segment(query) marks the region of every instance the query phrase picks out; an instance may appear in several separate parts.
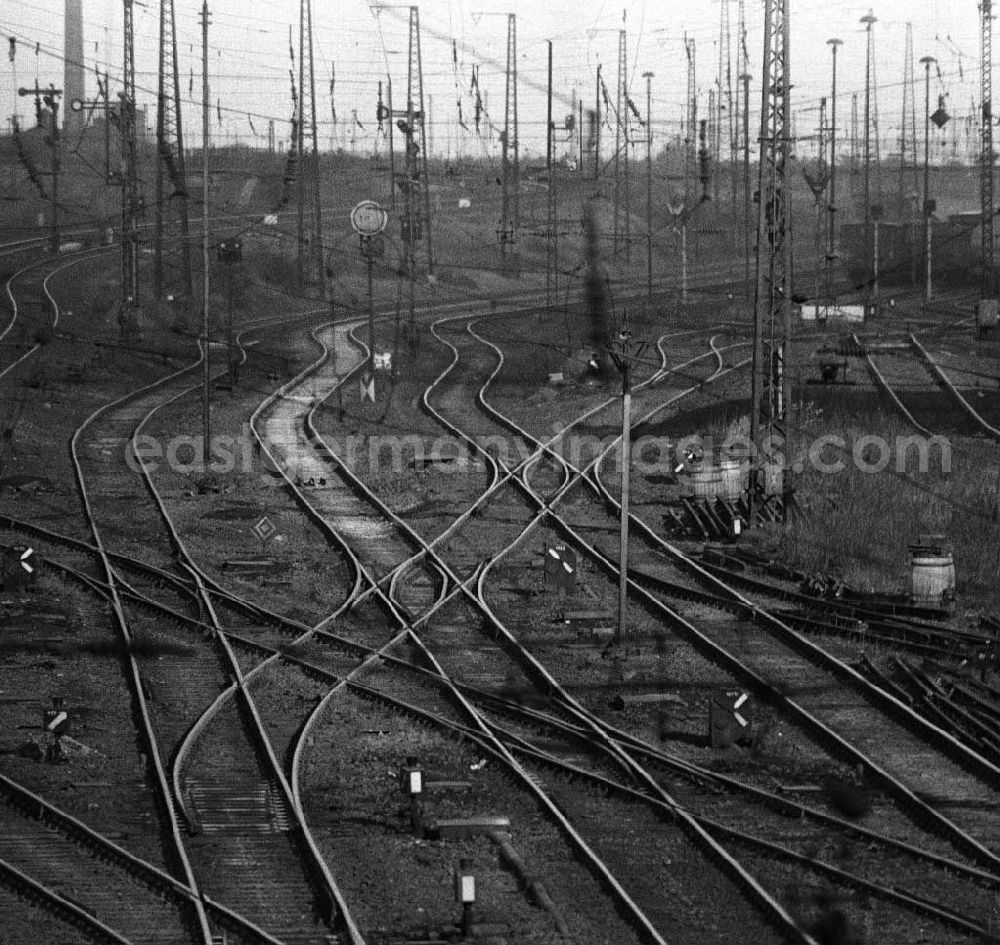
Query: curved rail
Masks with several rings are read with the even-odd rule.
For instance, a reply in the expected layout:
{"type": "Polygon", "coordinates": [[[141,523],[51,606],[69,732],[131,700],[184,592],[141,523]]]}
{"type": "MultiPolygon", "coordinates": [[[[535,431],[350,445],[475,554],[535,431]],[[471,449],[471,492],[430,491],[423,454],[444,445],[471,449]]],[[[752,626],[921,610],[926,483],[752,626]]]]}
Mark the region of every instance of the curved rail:
{"type": "MultiPolygon", "coordinates": [[[[494,746],[505,760],[506,765],[528,791],[535,795],[548,813],[567,834],[573,844],[613,891],[620,904],[627,910],[641,929],[657,943],[666,944],[653,925],[603,863],[548,796],[527,774],[503,746],[498,743],[494,746]]],[[[400,614],[394,603],[358,561],[370,587],[377,587],[376,594],[385,604],[390,613],[403,629],[380,652],[387,650],[403,639],[412,641],[444,680],[453,699],[465,712],[486,738],[495,739],[475,709],[459,691],[424,644],[410,622],[400,614]]],[[[300,734],[294,757],[296,761],[296,771],[300,770],[302,754],[301,747],[317,723],[322,711],[341,687],[339,685],[329,692],[310,717],[300,734]]],[[[307,498],[282,468],[282,473],[288,485],[297,495],[301,504],[311,508],[307,498]]],[[[376,657],[370,657],[352,671],[351,676],[359,675],[376,657]]],[[[318,518],[327,532],[337,533],[314,509],[312,516],[318,518]]],[[[383,514],[393,515],[372,494],[372,500],[382,506],[383,514]]],[[[342,465],[338,463],[339,472],[347,472],[342,465]]],[[[325,357],[321,357],[316,364],[322,363],[325,357]]],[[[260,411],[256,411],[254,417],[259,417],[260,411]]],[[[336,458],[329,452],[332,461],[336,458]]],[[[267,446],[261,441],[262,449],[267,446]]],[[[290,384],[283,391],[290,389],[290,384]]]]}
{"type": "Polygon", "coordinates": [[[940,366],[920,343],[914,334],[910,334],[910,340],[913,347],[966,413],[980,426],[985,433],[994,439],[1000,440],[1000,430],[988,423],[972,406],[956,387],[948,376],[940,366]]]}
{"type": "MultiPolygon", "coordinates": [[[[794,921],[776,901],[723,849],[692,821],[688,820],[685,813],[679,811],[678,815],[699,843],[709,848],[712,856],[721,860],[730,874],[735,877],[756,900],[763,905],[768,914],[777,925],[789,933],[802,934],[794,921]]],[[[666,803],[678,807],[655,782],[645,774],[635,762],[628,758],[615,746],[609,743],[608,748],[612,755],[618,756],[620,761],[628,765],[655,791],[662,795],[666,803]]],[[[439,415],[430,405],[425,390],[424,401],[425,408],[434,412],[435,418],[447,428],[467,442],[482,456],[485,462],[493,464],[494,460],[461,430],[439,415]]],[[[522,659],[532,664],[536,671],[540,670],[548,685],[559,691],[559,685],[514,640],[504,628],[509,641],[522,659]]],[[[474,603],[482,609],[484,603],[481,592],[470,596],[467,587],[471,579],[463,580],[453,576],[458,589],[469,595],[474,603]]],[[[710,353],[720,359],[720,353],[714,345],[710,353]]],[[[478,715],[466,703],[466,707],[478,722],[478,715]]],[[[578,710],[591,723],[589,715],[580,706],[578,710]]],[[[493,622],[498,623],[497,618],[487,608],[487,612],[493,622]]],[[[534,528],[541,519],[537,516],[529,527],[534,528]]],[[[536,793],[539,789],[527,778],[527,782],[536,793]]],[[[478,574],[480,587],[482,578],[488,566],[478,574]]],[[[663,372],[662,366],[653,378],[659,378],[663,372]]],[[[392,513],[383,507],[383,514],[394,517],[392,513]]],[[[373,495],[372,500],[377,504],[382,505],[373,495]]],[[[582,842],[582,838],[575,838],[575,842],[582,842]]],[[[452,345],[453,355],[458,355],[452,345]]],[[[643,924],[649,921],[642,917],[643,924]]],[[[600,738],[600,731],[595,732],[600,738]]],[[[426,548],[425,554],[431,550],[426,548]]]]}
{"type": "MultiPolygon", "coordinates": [[[[79,255],[52,270],[43,280],[42,288],[53,310],[52,329],[58,325],[60,310],[58,305],[48,288],[49,279],[71,266],[103,254],[110,251],[103,248],[99,250],[83,250],[79,255]]],[[[12,291],[11,284],[15,278],[33,269],[45,264],[47,261],[37,262],[20,270],[9,277],[5,284],[5,290],[10,300],[12,308],[12,316],[10,321],[0,334],[0,343],[13,328],[18,318],[18,304],[12,291]]],[[[42,347],[42,343],[36,343],[10,364],[0,370],[0,380],[42,347]]]]}
{"type": "Polygon", "coordinates": [[[890,397],[896,408],[912,426],[926,436],[932,436],[931,431],[917,421],[887,381],[882,373],[878,368],[871,354],[866,349],[856,333],[851,335],[853,343],[860,349],[864,351],[869,371],[877,387],[890,397]]]}

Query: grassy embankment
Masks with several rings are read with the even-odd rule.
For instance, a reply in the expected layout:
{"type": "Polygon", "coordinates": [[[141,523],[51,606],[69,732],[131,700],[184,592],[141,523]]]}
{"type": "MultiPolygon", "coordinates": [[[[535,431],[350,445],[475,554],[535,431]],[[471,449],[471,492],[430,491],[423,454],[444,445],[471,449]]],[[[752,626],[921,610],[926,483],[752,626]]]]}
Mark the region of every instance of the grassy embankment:
{"type": "Polygon", "coordinates": [[[849,413],[806,406],[795,421],[802,438],[794,455],[802,457],[817,437],[830,434],[843,438],[844,447],[826,446],[820,455],[825,462],[843,461],[843,469],[826,473],[807,460],[796,482],[796,497],[804,513],[787,528],[772,526],[747,536],[751,544],[801,570],[834,575],[855,589],[888,593],[902,592],[906,589],[909,567],[908,546],[924,533],[943,533],[953,545],[959,608],[995,613],[1000,611],[1000,590],[996,587],[1000,568],[1000,446],[992,442],[951,437],[949,451],[931,443],[923,463],[917,445],[902,448],[914,432],[905,423],[878,411],[874,404],[867,412],[849,413]],[[888,464],[879,471],[868,471],[864,465],[879,466],[879,449],[869,438],[878,437],[890,446],[888,464]]]}

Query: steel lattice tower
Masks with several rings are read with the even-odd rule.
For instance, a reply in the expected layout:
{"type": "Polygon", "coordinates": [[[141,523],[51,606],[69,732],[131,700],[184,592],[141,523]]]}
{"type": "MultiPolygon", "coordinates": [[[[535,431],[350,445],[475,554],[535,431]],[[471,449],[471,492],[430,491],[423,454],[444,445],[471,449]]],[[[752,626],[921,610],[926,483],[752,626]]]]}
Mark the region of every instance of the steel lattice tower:
{"type": "Polygon", "coordinates": [[[501,136],[502,154],[502,203],[499,236],[503,257],[506,263],[509,246],[514,258],[514,268],[518,269],[518,235],[520,227],[519,196],[519,151],[518,128],[516,14],[508,14],[505,106],[504,128],[501,136]]]}
{"type": "Polygon", "coordinates": [[[919,192],[919,166],[917,148],[916,113],[912,23],[907,22],[905,34],[903,90],[902,99],[902,113],[900,147],[900,182],[899,186],[901,209],[906,206],[908,174],[912,175],[912,193],[919,192]]]}
{"type": "Polygon", "coordinates": [[[323,256],[322,223],[318,142],[317,108],[313,44],[313,29],[311,7],[311,0],[304,0],[305,43],[300,52],[300,61],[308,57],[308,82],[301,87],[302,107],[302,121],[300,129],[308,119],[311,139],[310,170],[312,177],[313,216],[311,226],[311,247],[321,298],[326,298],[323,256]],[[306,107],[308,98],[308,111],[306,107]]]}
{"type": "Polygon", "coordinates": [[[696,52],[695,39],[685,37],[685,48],[687,59],[687,90],[686,105],[687,111],[684,144],[684,197],[685,207],[690,204],[690,192],[689,177],[697,132],[697,99],[696,76],[696,52]]]}
{"type": "MultiPolygon", "coordinates": [[[[754,339],[752,382],[751,436],[757,450],[756,463],[762,463],[760,427],[762,420],[768,424],[772,444],[784,440],[786,412],[790,403],[790,374],[786,360],[791,334],[791,227],[786,205],[786,175],[789,150],[790,90],[788,0],[765,0],[764,38],[759,161],[759,190],[754,339]]],[[[763,486],[758,467],[752,494],[763,486]]]]}
{"type": "MultiPolygon", "coordinates": [[[[714,113],[716,121],[713,138],[714,166],[720,168],[724,141],[728,144],[730,161],[732,165],[734,151],[733,132],[733,103],[731,77],[731,30],[729,10],[729,0],[720,0],[720,22],[718,68],[716,83],[716,108],[714,113]]],[[[713,197],[717,202],[719,195],[719,175],[715,175],[713,181],[713,197]]],[[[735,183],[733,179],[732,201],[735,205],[735,183]]]]}
{"type": "MultiPolygon", "coordinates": [[[[286,179],[290,172],[295,174],[297,203],[297,271],[301,285],[306,283],[305,261],[306,227],[306,177],[307,170],[311,177],[312,204],[309,241],[321,297],[326,298],[323,255],[317,120],[311,10],[311,0],[300,0],[299,61],[297,123],[293,116],[293,144],[295,162],[290,151],[286,179]]],[[[295,85],[293,76],[293,100],[295,97],[295,85]]]]}
{"type": "Polygon", "coordinates": [[[415,284],[417,269],[417,246],[421,241],[425,244],[428,276],[433,275],[433,262],[425,128],[425,116],[420,39],[419,8],[412,5],[409,9],[409,51],[406,118],[400,121],[406,143],[404,173],[404,179],[401,184],[405,199],[405,218],[402,222],[402,234],[407,254],[406,267],[409,278],[409,332],[415,332],[415,284]]]}
{"type": "Polygon", "coordinates": [[[981,248],[980,299],[995,299],[994,205],[992,107],[991,95],[992,83],[992,57],[991,50],[992,20],[992,0],[981,0],[981,94],[982,104],[980,172],[981,220],[982,235],[981,248]]]}
{"type": "Polygon", "coordinates": [[[906,205],[903,201],[909,200],[910,220],[908,246],[911,259],[911,280],[913,285],[917,285],[918,273],[917,240],[917,210],[920,191],[920,176],[917,137],[915,84],[912,23],[907,22],[906,27],[904,62],[904,72],[901,177],[900,186],[902,211],[906,205]],[[911,156],[910,179],[911,190],[906,193],[906,160],[907,148],[911,156]]]}
{"type": "Polygon", "coordinates": [[[873,244],[872,237],[871,153],[872,140],[871,135],[872,101],[872,73],[874,58],[872,26],[877,20],[870,11],[860,19],[866,25],[866,52],[864,118],[863,189],[864,224],[864,264],[870,295],[873,282],[872,257],[873,244]]]}
{"type": "Polygon", "coordinates": [[[173,244],[174,231],[179,230],[177,250],[180,254],[181,288],[186,299],[193,299],[192,267],[190,257],[188,199],[181,115],[174,0],[160,0],[158,95],[156,135],[157,157],[155,188],[154,298],[163,299],[164,287],[164,238],[173,244]]]}
{"type": "Polygon", "coordinates": [[[628,205],[629,199],[628,174],[629,118],[627,83],[627,53],[626,32],[623,28],[619,31],[618,54],[618,72],[616,94],[616,128],[614,170],[615,177],[613,217],[613,259],[617,261],[619,243],[623,228],[627,261],[630,256],[629,248],[630,234],[628,205]],[[624,227],[622,227],[622,206],[624,194],[624,227]]]}
{"type": "Polygon", "coordinates": [[[138,301],[138,241],[137,222],[138,184],[136,123],[133,0],[124,0],[123,57],[123,89],[121,96],[119,121],[121,134],[121,272],[120,288],[121,302],[119,325],[123,342],[127,343],[135,332],[138,301]]]}

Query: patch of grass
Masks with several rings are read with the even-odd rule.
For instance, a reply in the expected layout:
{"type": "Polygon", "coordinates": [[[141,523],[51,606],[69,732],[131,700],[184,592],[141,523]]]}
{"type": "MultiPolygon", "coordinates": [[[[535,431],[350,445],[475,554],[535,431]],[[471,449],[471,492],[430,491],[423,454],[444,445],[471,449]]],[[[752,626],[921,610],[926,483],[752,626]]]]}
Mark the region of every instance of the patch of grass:
{"type": "Polygon", "coordinates": [[[774,527],[756,532],[751,539],[764,552],[777,555],[801,570],[832,574],[856,589],[892,593],[905,591],[909,570],[908,546],[924,533],[942,533],[953,544],[958,598],[964,606],[996,611],[1000,605],[997,583],[1000,565],[1000,511],[998,507],[1000,448],[996,443],[955,437],[943,449],[934,444],[928,449],[929,462],[921,463],[917,448],[900,449],[912,430],[892,417],[875,414],[813,413],[801,417],[799,456],[822,434],[842,437],[843,448],[826,447],[821,455],[826,462],[841,460],[844,467],[835,472],[823,472],[808,461],[796,484],[796,496],[805,516],[785,529],[774,527]],[[872,436],[890,445],[888,466],[879,471],[866,471],[865,464],[876,464],[880,447],[873,444],[872,436]]]}

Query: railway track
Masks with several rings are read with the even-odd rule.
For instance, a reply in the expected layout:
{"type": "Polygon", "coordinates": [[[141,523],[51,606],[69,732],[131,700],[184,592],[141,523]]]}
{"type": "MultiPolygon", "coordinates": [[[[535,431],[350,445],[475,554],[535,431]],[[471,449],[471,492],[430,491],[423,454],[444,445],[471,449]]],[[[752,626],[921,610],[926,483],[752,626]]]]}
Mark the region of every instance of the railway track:
{"type": "MultiPolygon", "coordinates": [[[[326,649],[328,665],[336,667],[361,692],[360,678],[372,673],[369,697],[374,692],[377,698],[402,706],[413,693],[420,692],[420,699],[434,706],[434,716],[457,723],[460,718],[489,746],[510,764],[516,738],[505,742],[494,724],[489,723],[485,709],[475,707],[463,693],[478,681],[483,702],[496,698],[497,681],[501,679],[520,687],[523,676],[510,677],[511,667],[518,665],[508,648],[493,643],[476,647],[479,669],[462,654],[469,646],[455,643],[455,634],[445,632],[450,624],[468,624],[461,634],[462,641],[479,631],[472,620],[481,621],[484,612],[483,579],[502,549],[487,556],[487,561],[470,561],[455,532],[456,548],[447,550],[452,559],[402,528],[399,520],[391,522],[397,544],[389,556],[374,542],[358,555],[359,568],[355,591],[348,603],[355,605],[356,613],[350,614],[347,605],[325,625],[345,632],[343,638],[347,643],[342,652],[331,657],[332,646],[325,644],[315,645],[309,656],[326,649]],[[405,657],[404,663],[435,669],[437,699],[430,699],[426,685],[419,687],[409,681],[410,669],[400,673],[375,672],[375,666],[389,662],[397,651],[405,657]],[[345,669],[348,662],[358,663],[359,651],[349,647],[369,647],[369,653],[361,661],[364,671],[345,669]],[[400,634],[398,642],[391,634],[393,621],[400,634]],[[379,633],[373,628],[377,622],[386,628],[379,633]],[[475,594],[468,593],[475,586],[475,594]]],[[[223,595],[205,584],[204,577],[184,551],[180,555],[186,566],[180,569],[158,553],[144,564],[172,575],[173,605],[184,612],[183,622],[200,621],[200,632],[216,641],[219,648],[226,649],[226,641],[244,641],[243,652],[227,656],[228,664],[221,661],[238,679],[193,722],[198,731],[188,742],[210,756],[224,757],[225,748],[240,739],[239,725],[230,710],[251,690],[262,692],[267,687],[292,688],[300,701],[316,698],[317,690],[309,686],[302,669],[299,652],[288,653],[275,645],[279,637],[275,625],[247,601],[223,595]],[[242,608],[238,621],[209,613],[217,607],[242,608]],[[201,606],[196,619],[193,607],[199,601],[201,606]],[[256,647],[256,655],[247,656],[256,647]]],[[[492,485],[503,482],[503,501],[492,504],[498,521],[485,521],[488,527],[495,530],[504,519],[516,519],[518,537],[538,527],[541,517],[531,505],[551,506],[551,500],[570,485],[571,476],[563,460],[555,451],[529,450],[534,462],[525,465],[516,476],[483,458],[484,467],[491,470],[492,485]]],[[[299,770],[305,749],[305,732],[314,730],[320,715],[315,709],[298,717],[304,726],[293,716],[280,720],[281,710],[261,711],[259,724],[254,729],[270,747],[271,763],[268,768],[280,785],[272,791],[281,794],[280,783],[290,759],[293,772],[299,770]]],[[[95,543],[105,563],[105,589],[120,608],[137,606],[143,597],[162,596],[162,588],[155,588],[155,571],[146,573],[150,582],[146,583],[136,574],[127,588],[119,573],[110,571],[108,550],[95,535],[95,543]],[[122,602],[130,592],[133,602],[127,605],[122,602]]],[[[119,444],[134,436],[143,428],[137,421],[148,418],[149,409],[141,417],[137,414],[119,415],[120,426],[111,425],[104,434],[119,444]]],[[[591,820],[600,807],[589,807],[578,791],[561,798],[565,804],[578,804],[574,818],[564,818],[563,828],[571,833],[575,829],[570,821],[591,820]]],[[[362,515],[365,510],[359,505],[342,505],[349,500],[343,495],[317,515],[324,522],[347,509],[347,517],[362,515]]],[[[511,769],[521,778],[525,790],[536,792],[543,806],[546,802],[538,783],[545,777],[515,764],[511,769]]],[[[425,406],[443,418],[443,412],[457,409],[464,398],[450,395],[432,407],[433,398],[425,397],[425,406]]],[[[615,837],[599,837],[610,860],[627,861],[625,844],[615,848],[615,837]]],[[[313,449],[315,440],[286,425],[284,433],[295,433],[292,450],[299,452],[305,447],[313,449]]],[[[631,777],[644,777],[620,747],[609,751],[616,764],[629,766],[631,777]]],[[[289,481],[304,508],[315,508],[317,493],[304,491],[293,478],[289,481]]],[[[174,766],[172,802],[184,811],[184,801],[178,798],[178,771],[183,784],[184,761],[174,766]]],[[[262,807],[259,794],[243,795],[243,809],[258,817],[262,807]]],[[[296,788],[298,781],[294,774],[288,783],[291,798],[286,810],[294,815],[301,805],[296,788]]],[[[795,926],[779,908],[771,912],[768,920],[793,933],[795,926]]],[[[313,645],[324,630],[308,629],[297,644],[305,648],[313,645]]],[[[748,887],[730,859],[723,858],[745,895],[748,887]]],[[[621,804],[650,804],[640,798],[628,796],[627,789],[619,792],[621,804]]],[[[670,922],[670,915],[657,914],[648,921],[651,929],[670,922]]],[[[641,900],[653,904],[653,891],[636,882],[641,900]]],[[[552,765],[553,757],[539,757],[537,745],[532,763],[539,766],[552,765]]],[[[384,507],[377,511],[384,529],[393,518],[384,507]]],[[[470,353],[463,338],[454,348],[457,362],[460,347],[467,361],[470,353]]],[[[704,842],[705,826],[692,823],[687,826],[704,842]]],[[[328,686],[319,685],[323,705],[329,705],[331,693],[328,686]]],[[[592,713],[586,713],[579,721],[600,728],[592,713]]],[[[563,803],[550,804],[549,813],[558,820],[563,803]]],[[[633,903],[631,896],[619,887],[616,892],[620,901],[633,903]]],[[[178,753],[180,759],[197,757],[194,747],[178,753]]],[[[351,491],[355,499],[366,492],[356,483],[351,491]]],[[[607,870],[604,880],[614,886],[614,870],[607,870]]],[[[676,805],[660,800],[676,819],[676,805]]],[[[239,825],[242,831],[259,824],[259,819],[239,825]]],[[[128,555],[120,551],[118,569],[123,569],[128,555]]],[[[505,531],[497,542],[509,547],[508,535],[505,531]]],[[[484,502],[475,506],[479,518],[488,504],[484,502]]],[[[252,717],[254,700],[246,700],[247,710],[252,717]]],[[[176,549],[176,545],[165,540],[159,546],[176,549]]],[[[168,519],[163,504],[158,502],[162,518],[168,519]]],[[[604,858],[592,858],[591,863],[600,871],[596,861],[604,862],[604,858]]],[[[262,694],[262,702],[269,704],[273,697],[262,694]]],[[[593,846],[577,835],[592,854],[593,846]]],[[[317,391],[310,393],[310,403],[316,399],[317,391]]],[[[482,369],[480,363],[471,374],[475,375],[482,369]]],[[[551,508],[542,513],[552,519],[551,508]]],[[[523,662],[527,654],[521,651],[518,656],[523,662]]],[[[155,486],[147,479],[147,485],[155,492],[155,486]]],[[[288,414],[281,422],[295,419],[288,414]]],[[[639,908],[635,918],[646,913],[639,908]]],[[[214,762],[206,762],[208,771],[214,762]]]]}
{"type": "MultiPolygon", "coordinates": [[[[158,566],[191,583],[192,597],[212,629],[207,639],[198,636],[186,641],[198,651],[194,658],[181,657],[138,666],[143,698],[152,684],[156,694],[148,739],[164,768],[158,773],[162,791],[168,791],[171,817],[180,816],[194,835],[183,842],[183,856],[190,858],[193,888],[203,887],[285,942],[322,942],[336,911],[337,888],[316,858],[287,790],[273,744],[261,720],[262,713],[244,682],[244,673],[257,659],[237,654],[221,631],[225,625],[247,638],[267,637],[271,628],[251,623],[244,613],[220,615],[223,604],[212,601],[146,471],[144,476],[126,480],[130,506],[147,511],[143,527],[145,553],[158,555],[158,566]],[[147,487],[154,502],[147,502],[147,487]]],[[[123,483],[117,468],[108,477],[86,450],[97,442],[121,457],[162,403],[184,395],[193,387],[186,371],[142,393],[100,411],[81,426],[77,459],[80,482],[92,519],[96,544],[121,540],[117,511],[123,483]]],[[[133,617],[123,601],[124,618],[133,617]]]]}
{"type": "Polygon", "coordinates": [[[14,272],[5,282],[4,289],[10,305],[11,317],[0,333],[0,342],[11,348],[9,362],[0,366],[0,381],[44,347],[51,333],[59,327],[60,309],[51,293],[49,282],[52,277],[76,265],[108,254],[111,250],[100,248],[69,254],[61,264],[52,269],[48,260],[32,263],[14,272]],[[51,315],[51,322],[45,320],[45,315],[51,315]]]}
{"type": "MultiPolygon", "coordinates": [[[[893,351],[885,351],[885,341],[873,349],[869,338],[861,339],[856,333],[852,338],[854,345],[865,357],[868,371],[877,390],[888,398],[894,410],[919,432],[927,436],[946,433],[971,437],[984,436],[1000,440],[1000,429],[984,416],[984,412],[995,420],[1000,419],[1000,414],[995,395],[978,387],[982,376],[956,366],[952,370],[962,375],[968,374],[977,386],[966,394],[961,391],[942,363],[935,359],[912,331],[906,331],[895,338],[893,351]]],[[[936,327],[929,326],[920,334],[927,340],[943,341],[942,332],[956,330],[955,326],[947,325],[942,329],[939,322],[936,327]]],[[[988,382],[995,386],[995,378],[989,377],[988,382]]]]}
{"type": "MultiPolygon", "coordinates": [[[[955,909],[959,902],[971,910],[975,897],[988,897],[998,884],[995,877],[948,859],[941,858],[795,801],[792,797],[749,787],[736,779],[691,764],[648,746],[623,731],[615,735],[642,755],[671,785],[671,791],[719,838],[764,854],[764,858],[797,861],[821,882],[841,882],[846,890],[859,890],[889,904],[925,915],[956,931],[983,931],[955,909]],[[927,877],[940,900],[942,883],[948,884],[950,909],[935,906],[933,896],[886,886],[845,870],[843,861],[852,855],[843,851],[845,841],[853,839],[866,848],[865,869],[878,875],[872,851],[880,851],[885,869],[911,859],[934,871],[927,877]],[[786,842],[779,846],[761,836],[760,818],[769,817],[786,842]],[[814,854],[817,847],[834,850],[840,865],[826,864],[814,854]],[[788,824],[797,823],[794,844],[806,853],[789,848],[788,824]],[[756,829],[749,833],[744,827],[750,808],[756,829]]],[[[551,713],[532,710],[487,691],[463,684],[462,690],[481,707],[483,714],[514,753],[533,766],[532,777],[541,784],[554,773],[582,781],[600,790],[618,792],[666,814],[661,802],[654,802],[617,778],[595,773],[594,767],[605,767],[598,757],[585,770],[580,759],[587,754],[587,732],[577,724],[551,713]],[[555,740],[567,743],[553,755],[555,740]],[[531,742],[546,744],[544,751],[531,742]]],[[[475,740],[479,735],[451,717],[455,714],[416,709],[415,704],[428,702],[415,678],[401,685],[398,679],[387,693],[384,682],[370,680],[349,683],[357,692],[411,714],[421,715],[475,740]]],[[[426,677],[425,686],[442,684],[441,677],[398,657],[385,657],[404,673],[426,677]]],[[[332,682],[335,675],[286,652],[279,657],[316,678],[332,682]]],[[[890,911],[881,914],[882,919],[899,919],[890,911]]]]}
{"type": "MultiPolygon", "coordinates": [[[[130,500],[137,513],[145,507],[143,498],[114,465],[124,459],[126,446],[137,423],[175,387],[191,387],[189,375],[197,363],[134,395],[127,396],[90,416],[74,436],[74,458],[81,495],[93,532],[93,547],[86,548],[76,541],[73,552],[87,557],[95,549],[102,563],[112,608],[122,634],[130,670],[133,699],[138,708],[155,797],[138,806],[155,806],[154,816],[167,826],[165,862],[172,863],[190,887],[197,890],[181,833],[184,798],[172,796],[167,781],[167,765],[176,767],[187,729],[216,697],[226,677],[210,667],[213,659],[203,640],[191,639],[189,646],[200,650],[197,673],[187,655],[165,657],[162,649],[151,659],[133,630],[149,619],[149,608],[139,608],[144,595],[154,593],[161,600],[165,593],[178,614],[190,614],[206,604],[205,595],[191,575],[180,572],[168,549],[163,556],[149,543],[144,548],[145,562],[131,556],[130,530],[120,528],[120,501],[130,500]],[[123,580],[114,568],[129,567],[128,580],[123,580]],[[114,566],[108,551],[109,545],[119,548],[114,566]]],[[[290,941],[320,941],[319,927],[310,937],[302,934],[320,918],[312,888],[308,889],[307,905],[299,906],[293,893],[294,867],[302,868],[299,853],[286,854],[283,861],[274,846],[302,845],[301,835],[290,828],[287,804],[271,795],[272,785],[266,775],[255,786],[243,783],[245,797],[253,804],[263,797],[269,818],[267,835],[257,842],[270,845],[259,864],[246,844],[247,821],[235,829],[213,822],[213,812],[221,808],[224,821],[227,796],[213,788],[211,772],[219,766],[210,749],[206,758],[195,758],[207,778],[191,784],[187,796],[201,802],[202,825],[223,835],[235,833],[240,836],[206,841],[208,861],[198,863],[206,872],[232,882],[234,873],[273,871],[265,882],[241,887],[241,900],[269,922],[288,920],[290,941]],[[240,869],[218,873],[219,846],[243,846],[238,857],[240,869]],[[277,889],[286,914],[273,908],[277,889]]],[[[219,712],[220,728],[229,727],[222,736],[212,728],[213,749],[247,743],[245,719],[239,723],[219,712]]],[[[145,637],[174,637],[178,621],[160,616],[145,637]]],[[[196,936],[207,941],[210,927],[196,896],[193,901],[200,927],[196,936]]],[[[156,535],[157,524],[153,516],[133,523],[156,535]]],[[[230,802],[242,787],[225,775],[230,802]]],[[[266,933],[258,933],[255,940],[271,940],[266,933]]],[[[299,886],[309,887],[309,880],[303,877],[299,886]]],[[[252,781],[252,773],[240,772],[252,781]]]]}
{"type": "MultiPolygon", "coordinates": [[[[577,543],[579,547],[586,548],[586,542],[581,538],[577,535],[577,543]]],[[[612,498],[608,492],[604,489],[604,498],[611,500],[612,498]]],[[[714,589],[718,591],[723,589],[717,582],[714,589]]],[[[648,532],[647,538],[652,538],[651,529],[650,531],[647,527],[646,531],[648,532]]],[[[679,575],[679,577],[687,577],[687,575],[679,575]]],[[[600,485],[599,480],[598,481],[598,485],[600,485]]],[[[754,648],[747,648],[752,650],[754,648]]],[[[712,583],[710,582],[704,582],[707,583],[712,583]]]]}
{"type": "MultiPolygon", "coordinates": [[[[464,658],[456,658],[455,648],[450,649],[441,631],[449,629],[435,625],[432,615],[426,615],[414,624],[413,631],[417,634],[408,639],[425,651],[424,655],[433,664],[440,663],[439,672],[449,679],[456,671],[482,673],[482,659],[485,654],[490,665],[485,674],[486,679],[494,681],[504,678],[516,669],[518,663],[494,644],[481,641],[477,644],[474,658],[469,658],[470,641],[466,632],[461,649],[465,651],[464,658]],[[501,670],[505,667],[505,675],[501,677],[501,670]]],[[[725,854],[716,849],[716,855],[729,864],[731,872],[737,876],[736,882],[751,891],[747,894],[760,896],[760,892],[746,874],[741,872],[738,866],[730,862],[725,854]]],[[[584,838],[575,836],[574,840],[590,862],[592,869],[605,876],[609,875],[601,860],[587,844],[584,838]]],[[[780,909],[775,909],[764,895],[765,911],[770,906],[773,910],[771,919],[789,930],[794,927],[780,909]]],[[[456,593],[470,597],[467,586],[469,579],[452,572],[450,576],[456,593]]],[[[400,525],[398,518],[380,503],[373,494],[369,499],[380,511],[382,515],[400,525]]],[[[642,910],[635,915],[642,928],[649,930],[654,927],[642,910]]],[[[626,903],[632,911],[637,907],[623,890],[618,890],[619,901],[626,903]]],[[[537,522],[534,516],[526,513],[520,525],[531,528],[537,522]]],[[[553,808],[549,799],[542,795],[553,816],[560,820],[564,820],[557,807],[553,808]]],[[[537,791],[537,785],[527,777],[527,784],[537,791]]],[[[412,566],[412,562],[404,562],[399,566],[404,569],[412,566]]],[[[370,577],[368,582],[374,589],[377,583],[375,579],[370,577]]],[[[479,506],[476,517],[483,518],[483,509],[479,506]]],[[[576,831],[576,824],[572,827],[567,823],[563,827],[576,831]]],[[[698,829],[694,826],[693,832],[700,837],[698,829]]],[[[308,502],[308,498],[304,495],[303,502],[308,502]]],[[[702,836],[700,842],[705,843],[706,839],[702,836]]],[[[478,599],[472,595],[473,603],[478,599]]],[[[425,407],[428,399],[425,393],[425,407]]],[[[708,846],[713,846],[709,840],[708,846]]]]}

